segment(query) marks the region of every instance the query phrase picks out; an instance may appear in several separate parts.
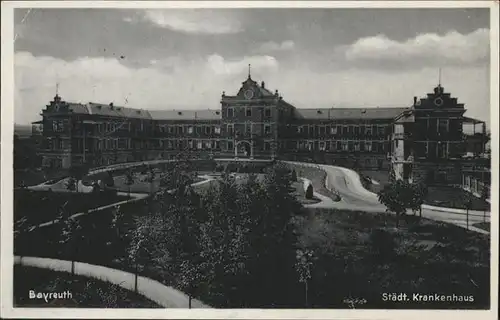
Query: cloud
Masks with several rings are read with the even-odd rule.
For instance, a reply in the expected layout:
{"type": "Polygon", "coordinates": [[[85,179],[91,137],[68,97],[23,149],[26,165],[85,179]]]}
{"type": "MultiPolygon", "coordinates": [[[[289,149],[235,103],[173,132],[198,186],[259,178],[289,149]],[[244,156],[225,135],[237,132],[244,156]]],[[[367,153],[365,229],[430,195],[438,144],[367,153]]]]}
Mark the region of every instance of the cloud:
{"type": "MultiPolygon", "coordinates": [[[[240,21],[223,11],[181,9],[163,10],[144,10],[142,13],[142,18],[158,26],[176,31],[193,34],[234,34],[243,31],[240,21]]],[[[137,17],[126,17],[124,21],[132,22],[137,20],[137,17]]]]}
{"type": "MultiPolygon", "coordinates": [[[[277,60],[271,56],[252,56],[230,59],[220,54],[214,54],[195,60],[181,56],[167,57],[141,67],[127,66],[115,58],[84,58],[72,61],[66,61],[50,57],[38,57],[26,52],[15,54],[15,93],[14,110],[16,123],[25,124],[39,119],[40,110],[54,97],[56,81],[60,83],[60,94],[64,100],[84,103],[91,101],[147,109],[213,109],[220,108],[219,102],[222,91],[235,95],[247,75],[248,63],[252,63],[252,78],[257,81],[264,81],[270,90],[278,89],[285,99],[300,108],[339,107],[405,107],[411,104],[414,96],[424,97],[436,85],[437,74],[434,68],[424,68],[417,70],[402,70],[390,73],[373,69],[347,68],[330,71],[316,72],[305,66],[298,66],[286,60],[277,60]]],[[[443,68],[443,84],[446,90],[466,105],[468,116],[489,120],[489,67],[461,66],[443,68]]]]}
{"type": "Polygon", "coordinates": [[[279,43],[272,41],[262,43],[256,50],[258,52],[264,52],[283,51],[287,51],[292,50],[295,48],[295,44],[292,40],[288,40],[280,43],[279,43]]]}
{"type": "Polygon", "coordinates": [[[489,56],[489,29],[479,29],[469,34],[461,34],[455,31],[446,34],[441,36],[436,34],[421,34],[411,39],[401,42],[390,39],[384,35],[379,35],[374,37],[362,38],[347,47],[341,48],[346,59],[353,62],[361,62],[382,63],[387,62],[415,64],[434,62],[448,65],[453,64],[457,65],[472,64],[479,62],[484,62],[489,56]]]}
{"type": "Polygon", "coordinates": [[[221,56],[217,54],[214,54],[208,57],[208,64],[214,73],[220,75],[232,75],[246,73],[248,69],[249,64],[251,65],[251,69],[258,72],[262,72],[264,70],[276,70],[279,66],[278,62],[274,57],[270,56],[255,56],[245,57],[241,59],[231,61],[227,61],[221,56]]]}

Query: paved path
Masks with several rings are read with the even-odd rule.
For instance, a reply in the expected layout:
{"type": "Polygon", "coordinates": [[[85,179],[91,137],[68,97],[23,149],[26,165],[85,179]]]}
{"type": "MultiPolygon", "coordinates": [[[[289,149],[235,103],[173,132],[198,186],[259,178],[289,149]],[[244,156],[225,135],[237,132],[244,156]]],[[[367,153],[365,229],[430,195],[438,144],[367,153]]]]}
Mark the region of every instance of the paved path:
{"type": "MultiPolygon", "coordinates": [[[[137,281],[138,293],[166,308],[188,308],[189,304],[188,296],[182,292],[171,287],[166,286],[157,281],[145,277],[139,276],[137,281]]],[[[135,275],[127,272],[102,266],[89,264],[80,262],[75,262],[74,271],[76,275],[92,278],[114,284],[131,291],[135,291],[135,275]]],[[[36,257],[21,257],[16,256],[14,259],[14,264],[40,268],[63,272],[71,273],[71,261],[36,257]]],[[[210,308],[210,307],[195,299],[192,299],[192,308],[210,308]]]]}
{"type": "MultiPolygon", "coordinates": [[[[316,204],[317,207],[343,209],[348,210],[357,210],[367,212],[378,213],[386,211],[386,207],[379,202],[376,194],[365,189],[362,184],[358,174],[354,171],[346,168],[329,165],[289,162],[294,164],[314,167],[322,169],[327,173],[327,186],[333,186],[340,194],[342,199],[338,202],[328,202],[316,204]]],[[[454,212],[446,212],[439,208],[434,208],[430,206],[423,206],[422,216],[429,219],[450,223],[465,228],[467,227],[466,218],[466,214],[459,209],[454,212]]],[[[471,226],[476,223],[483,222],[484,213],[480,211],[469,211],[469,229],[479,233],[488,234],[490,232],[471,226]]],[[[490,213],[486,211],[486,222],[490,222],[490,213]]]]}

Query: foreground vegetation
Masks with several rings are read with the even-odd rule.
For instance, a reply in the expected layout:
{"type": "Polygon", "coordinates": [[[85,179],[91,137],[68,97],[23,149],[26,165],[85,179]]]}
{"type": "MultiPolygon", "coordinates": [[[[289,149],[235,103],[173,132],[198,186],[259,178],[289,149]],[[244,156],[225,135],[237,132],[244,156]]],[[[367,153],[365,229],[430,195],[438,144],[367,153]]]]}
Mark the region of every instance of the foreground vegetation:
{"type": "Polygon", "coordinates": [[[101,281],[73,275],[66,273],[30,267],[20,266],[15,266],[14,271],[14,307],[62,307],[69,308],[73,307],[88,308],[160,308],[161,306],[143,296],[115,285],[101,281]],[[66,291],[71,293],[71,298],[65,299],[47,299],[50,301],[40,300],[34,300],[29,298],[29,294],[30,290],[43,293],[52,293],[50,292],[62,293],[66,291]]]}
{"type": "MultiPolygon", "coordinates": [[[[178,190],[173,194],[160,192],[152,199],[82,218],[75,222],[66,221],[35,233],[17,235],[16,254],[44,256],[103,265],[141,274],[177,288],[211,306],[225,308],[348,308],[489,308],[490,245],[488,236],[476,234],[455,226],[406,215],[399,219],[392,215],[304,208],[293,195],[293,173],[287,167],[277,164],[267,172],[263,183],[257,183],[251,173],[245,183],[237,183],[227,174],[217,188],[210,188],[201,195],[189,187],[194,175],[188,161],[170,169],[162,178],[167,186],[176,185],[178,190]],[[474,296],[474,302],[426,303],[402,303],[381,301],[383,292],[432,293],[474,296]],[[29,244],[35,242],[43,244],[44,252],[34,251],[29,244]],[[363,305],[351,305],[357,298],[363,305]]],[[[392,197],[391,189],[385,193],[392,197]]]]}

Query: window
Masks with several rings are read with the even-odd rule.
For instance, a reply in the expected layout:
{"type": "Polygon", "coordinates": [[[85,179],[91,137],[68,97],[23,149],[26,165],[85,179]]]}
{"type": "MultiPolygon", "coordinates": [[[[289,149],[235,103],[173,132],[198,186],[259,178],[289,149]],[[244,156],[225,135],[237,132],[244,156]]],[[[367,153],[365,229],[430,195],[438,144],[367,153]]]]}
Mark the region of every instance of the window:
{"type": "Polygon", "coordinates": [[[201,134],[202,130],[203,129],[199,126],[194,127],[196,128],[196,134],[199,135],[201,134]]]}
{"type": "Polygon", "coordinates": [[[372,127],[370,125],[366,125],[368,126],[365,126],[365,135],[372,135],[372,127]]]}
{"type": "Polygon", "coordinates": [[[437,148],[438,146],[438,157],[443,158],[447,158],[448,154],[448,144],[444,142],[439,142],[437,148]]]}
{"type": "Polygon", "coordinates": [[[270,143],[266,141],[264,144],[264,150],[269,151],[270,149],[270,143]]]}
{"type": "Polygon", "coordinates": [[[325,127],[324,126],[320,126],[319,129],[319,133],[322,137],[325,133],[325,127]]]}
{"type": "Polygon", "coordinates": [[[215,134],[220,134],[220,127],[219,126],[215,126],[214,129],[215,134]]]}
{"type": "Polygon", "coordinates": [[[314,136],[315,132],[315,130],[314,130],[316,126],[312,125],[310,126],[309,127],[309,136],[314,136]]]}
{"type": "Polygon", "coordinates": [[[322,140],[319,144],[319,147],[320,151],[325,151],[326,149],[326,143],[323,141],[322,140]]]}
{"type": "Polygon", "coordinates": [[[126,149],[127,140],[125,139],[119,139],[118,146],[119,149],[126,149]]]}
{"type": "Polygon", "coordinates": [[[252,109],[248,107],[246,109],[246,117],[251,117],[252,115],[252,109]]]}
{"type": "Polygon", "coordinates": [[[365,144],[365,149],[367,152],[371,152],[372,150],[372,142],[370,141],[366,141],[365,144]]]}
{"type": "Polygon", "coordinates": [[[182,135],[183,133],[183,126],[178,126],[178,134],[182,135]]]}
{"type": "Polygon", "coordinates": [[[337,142],[335,141],[331,141],[330,144],[330,150],[335,151],[337,150],[337,142]]]}
{"type": "Polygon", "coordinates": [[[356,151],[360,151],[360,143],[359,141],[355,141],[354,144],[354,150],[356,151]]]}
{"type": "Polygon", "coordinates": [[[194,147],[194,143],[193,140],[189,140],[188,143],[189,148],[192,149],[194,147]]]}
{"type": "Polygon", "coordinates": [[[304,126],[297,126],[298,132],[302,134],[306,131],[305,130],[304,126]]]}
{"type": "Polygon", "coordinates": [[[197,141],[197,149],[200,149],[200,151],[203,147],[202,141],[197,141]]]}
{"type": "Polygon", "coordinates": [[[174,132],[174,127],[170,126],[168,128],[168,132],[169,134],[173,134],[174,132]]]}
{"type": "Polygon", "coordinates": [[[342,126],[342,133],[343,135],[347,135],[348,133],[348,126],[342,126]]]}
{"type": "Polygon", "coordinates": [[[188,128],[188,134],[192,134],[193,132],[193,128],[194,127],[190,126],[188,128]]]}
{"type": "Polygon", "coordinates": [[[232,108],[228,108],[227,110],[227,114],[228,118],[234,117],[234,109],[232,108]]]}
{"type": "Polygon", "coordinates": [[[344,151],[348,151],[348,145],[347,141],[341,141],[341,150],[344,151]]]}
{"type": "Polygon", "coordinates": [[[265,117],[271,117],[271,110],[270,108],[266,108],[264,112],[265,117]]]}
{"type": "Polygon", "coordinates": [[[205,134],[209,135],[211,132],[211,127],[210,126],[206,126],[205,129],[205,134]]]}
{"type": "Polygon", "coordinates": [[[60,132],[64,131],[64,125],[62,120],[54,120],[53,123],[53,131],[56,132],[60,132]]]}
{"type": "Polygon", "coordinates": [[[232,141],[228,141],[227,144],[227,149],[229,150],[233,150],[234,148],[233,142],[232,141]]]}
{"type": "Polygon", "coordinates": [[[227,127],[227,133],[230,135],[232,135],[234,130],[234,125],[232,124],[228,124],[227,127]]]}
{"type": "Polygon", "coordinates": [[[348,150],[350,151],[354,151],[354,141],[350,140],[349,142],[348,140],[348,150]]]}
{"type": "Polygon", "coordinates": [[[354,135],[358,136],[360,132],[360,127],[358,126],[354,126],[354,135]]]}
{"type": "Polygon", "coordinates": [[[267,125],[264,125],[264,130],[265,134],[270,134],[271,132],[271,126],[269,124],[265,124],[267,125]]]}
{"type": "Polygon", "coordinates": [[[211,144],[210,140],[205,140],[204,142],[204,146],[206,149],[210,149],[211,148],[211,144]]]}
{"type": "Polygon", "coordinates": [[[378,135],[383,136],[385,135],[385,127],[383,126],[378,126],[378,135]]]}
{"type": "Polygon", "coordinates": [[[443,133],[445,133],[449,131],[449,120],[447,119],[438,119],[438,132],[443,133]]]}

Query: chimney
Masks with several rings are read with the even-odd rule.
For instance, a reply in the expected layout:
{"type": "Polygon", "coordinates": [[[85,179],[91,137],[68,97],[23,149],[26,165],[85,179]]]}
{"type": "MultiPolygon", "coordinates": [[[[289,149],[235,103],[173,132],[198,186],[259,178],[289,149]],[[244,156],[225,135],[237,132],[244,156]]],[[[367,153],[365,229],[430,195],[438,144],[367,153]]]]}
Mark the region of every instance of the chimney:
{"type": "Polygon", "coordinates": [[[265,88],[265,83],[263,80],[261,83],[261,87],[264,88],[265,88]]]}
{"type": "Polygon", "coordinates": [[[414,105],[416,105],[417,101],[417,97],[415,96],[414,95],[413,104],[414,105]]]}

